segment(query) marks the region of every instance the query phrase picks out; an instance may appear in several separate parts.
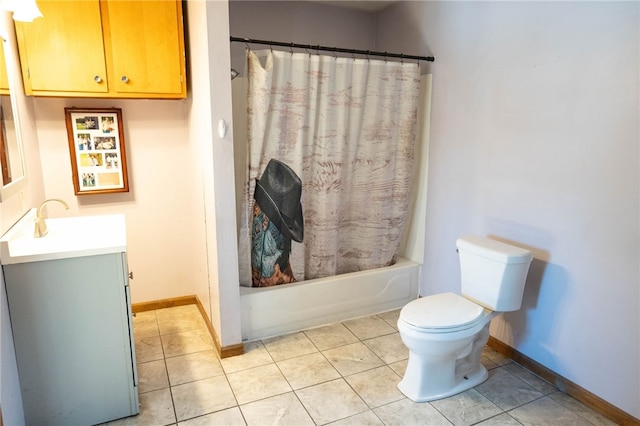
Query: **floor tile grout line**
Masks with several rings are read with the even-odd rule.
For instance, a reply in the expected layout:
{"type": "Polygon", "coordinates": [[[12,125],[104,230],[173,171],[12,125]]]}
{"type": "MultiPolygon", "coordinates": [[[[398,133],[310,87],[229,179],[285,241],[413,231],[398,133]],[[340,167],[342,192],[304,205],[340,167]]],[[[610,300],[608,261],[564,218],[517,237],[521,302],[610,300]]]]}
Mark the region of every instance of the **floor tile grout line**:
{"type": "MultiPolygon", "coordinates": [[[[516,378],[525,385],[541,395],[527,402],[511,408],[508,411],[503,409],[481,392],[476,387],[472,388],[488,400],[492,402],[501,412],[495,415],[482,420],[480,422],[505,414],[506,414],[519,424],[523,424],[510,414],[511,412],[541,399],[545,397],[567,410],[571,412],[589,424],[594,424],[586,416],[590,413],[581,411],[580,412],[579,407],[574,407],[569,404],[563,403],[563,401],[552,398],[551,395],[561,392],[550,383],[545,380],[540,378],[534,374],[535,377],[537,377],[544,383],[549,384],[554,391],[550,391],[541,386],[537,386],[531,383],[516,373],[510,371],[506,368],[501,368],[512,364],[521,368],[528,373],[533,373],[512,360],[502,358],[495,360],[488,354],[485,358],[496,366],[487,369],[494,370],[501,369],[511,376],[516,378]]],[[[371,407],[349,383],[346,378],[362,372],[343,375],[340,371],[336,369],[327,356],[305,332],[307,330],[301,330],[303,334],[312,344],[316,351],[311,353],[320,353],[326,361],[330,364],[333,369],[337,371],[339,378],[346,382],[350,388],[364,403],[368,409],[362,412],[370,411],[381,421],[383,420],[376,414],[375,409],[397,402],[393,401],[378,407],[371,407]]],[[[154,319],[158,330],[158,337],[160,337],[160,344],[162,352],[162,358],[167,376],[168,385],[170,390],[171,400],[175,422],[178,423],[178,419],[175,402],[173,398],[173,386],[170,381],[167,360],[176,357],[189,354],[177,354],[171,357],[167,357],[162,336],[173,334],[174,333],[160,334],[157,316],[157,312],[153,312],[156,314],[154,319]]],[[[379,336],[363,339],[356,335],[357,341],[352,343],[361,343],[369,350],[374,353],[375,357],[382,362],[382,366],[367,368],[361,372],[370,371],[383,366],[390,368],[397,376],[402,376],[391,367],[390,363],[386,362],[381,356],[374,352],[365,342],[376,338],[397,333],[396,329],[395,332],[382,334],[379,336]]],[[[289,387],[305,410],[308,415],[312,418],[308,410],[304,405],[298,396],[297,391],[305,388],[293,389],[289,380],[284,374],[278,363],[273,357],[262,340],[260,342],[271,360],[285,380],[289,387]]],[[[248,424],[240,405],[227,377],[234,372],[228,373],[224,368],[220,359],[217,359],[220,364],[221,370],[229,387],[233,394],[235,403],[234,407],[237,407],[240,411],[244,422],[248,424]]],[[[453,422],[432,404],[428,402],[434,409],[448,421],[453,422]]],[[[391,326],[388,321],[376,314],[376,317],[391,326]]],[[[343,420],[357,415],[362,413],[358,413],[341,419],[337,419],[333,421],[343,420]]],[[[344,323],[340,323],[348,330],[355,335],[344,323]]],[[[280,360],[283,361],[296,358],[296,357],[280,360]]],[[[345,344],[336,347],[336,348],[349,345],[345,344]]],[[[195,353],[204,352],[204,350],[195,352],[195,353]]],[[[144,363],[154,361],[148,360],[144,363]]],[[[213,412],[222,411],[223,410],[217,410],[213,412]]],[[[266,397],[259,400],[267,399],[266,397]]],[[[310,355],[305,354],[299,356],[310,355]]],[[[398,362],[404,361],[400,359],[398,362]]],[[[328,348],[327,350],[334,348],[328,348]]],[[[247,369],[241,369],[240,371],[247,369]]],[[[326,383],[326,381],[320,383],[326,383]]]]}
{"type": "MultiPolygon", "coordinates": [[[[293,387],[280,367],[279,362],[302,357],[311,354],[304,354],[274,362],[276,366],[291,389],[291,390],[314,423],[316,423],[311,414],[300,398],[297,391],[315,386],[321,384],[327,383],[341,379],[354,393],[367,408],[367,410],[342,418],[333,420],[332,422],[343,420],[365,412],[370,411],[381,421],[382,421],[374,411],[375,407],[371,407],[357,391],[346,378],[366,371],[370,371],[376,368],[387,367],[391,369],[394,374],[397,374],[390,366],[369,348],[363,340],[359,337],[343,323],[339,323],[342,325],[354,335],[358,341],[349,344],[357,343],[361,343],[377,357],[383,364],[382,366],[375,367],[345,376],[339,371],[327,357],[326,355],[308,335],[304,330],[300,331],[305,338],[310,341],[313,346],[317,351],[312,353],[320,353],[333,369],[339,376],[339,378],[327,380],[322,382],[296,389],[293,387]]],[[[273,359],[273,357],[264,341],[262,342],[266,349],[273,359]]],[[[337,346],[338,347],[347,346],[348,344],[337,346]]]]}
{"type": "Polygon", "coordinates": [[[168,370],[166,364],[166,358],[163,359],[164,362],[167,375],[167,379],[169,383],[169,392],[171,400],[173,411],[173,413],[176,424],[179,422],[177,412],[175,401],[173,393],[173,388],[170,383],[169,378],[168,370]]]}
{"type": "Polygon", "coordinates": [[[158,320],[158,315],[157,310],[154,309],[156,326],[157,326],[160,339],[160,345],[162,352],[163,357],[162,359],[165,367],[165,371],[167,375],[167,381],[169,386],[168,391],[169,389],[169,395],[171,399],[171,403],[173,411],[174,420],[176,425],[178,424],[178,418],[177,414],[175,401],[174,399],[172,387],[170,382],[168,370],[166,362],[166,354],[162,337],[162,334],[160,330],[160,326],[158,320]]]}
{"type": "Polygon", "coordinates": [[[516,379],[521,382],[529,388],[534,391],[542,395],[531,400],[521,404],[508,410],[502,409],[496,402],[491,399],[486,395],[478,388],[482,385],[482,383],[475,386],[473,389],[475,389],[486,398],[500,408],[505,412],[521,407],[531,402],[538,400],[546,395],[541,392],[532,385],[513,373],[504,368],[502,368],[509,364],[505,364],[505,365],[497,367],[495,370],[501,369],[505,374],[509,374],[511,377],[516,379]]]}
{"type": "MultiPolygon", "coordinates": [[[[295,389],[291,386],[291,384],[284,374],[280,368],[280,367],[277,362],[277,361],[274,360],[272,355],[264,341],[260,341],[269,355],[273,363],[283,376],[287,383],[291,389],[291,393],[292,391],[296,396],[296,397],[300,402],[305,409],[306,412],[311,416],[307,409],[299,398],[297,394],[295,389]]],[[[345,378],[358,373],[354,373],[350,375],[344,375],[338,371],[337,372],[339,375],[343,380],[355,393],[362,401],[368,409],[369,410],[373,412],[373,409],[378,407],[372,407],[363,400],[361,395],[354,389],[353,389],[349,383],[345,378]]],[[[318,352],[327,360],[334,370],[335,370],[335,365],[334,367],[330,360],[328,360],[326,356],[317,346],[306,334],[307,333],[303,333],[308,340],[310,340],[313,345],[317,351],[318,352]]],[[[223,374],[224,374],[228,384],[234,395],[234,398],[236,402],[236,405],[240,410],[242,414],[241,406],[238,402],[237,398],[234,392],[229,383],[226,371],[225,372],[223,367],[223,374]]],[[[374,355],[384,364],[382,365],[390,368],[388,363],[381,359],[378,355],[374,353],[374,355]]],[[[363,339],[357,336],[356,337],[360,343],[364,344],[370,351],[372,349],[368,347],[363,339]]],[[[162,346],[163,354],[163,359],[166,370],[166,361],[167,357],[165,352],[164,350],[164,346],[162,346]]],[[[175,410],[175,403],[173,400],[173,396],[171,393],[172,397],[172,402],[174,407],[174,413],[176,421],[178,421],[177,418],[177,413],[175,410]]],[[[353,333],[344,323],[343,325],[353,334],[353,333]]],[[[373,368],[362,371],[369,371],[373,369],[375,368],[373,368]]],[[[380,336],[376,336],[376,337],[380,337],[386,335],[384,334],[380,336]]],[[[172,334],[174,333],[167,333],[164,335],[172,334]]],[[[396,374],[397,374],[392,368],[391,370],[396,374]]],[[[173,387],[170,383],[169,388],[173,387]]],[[[179,355],[175,355],[178,356],[185,355],[183,354],[179,355]]],[[[384,322],[388,324],[387,322],[382,319],[384,322]]],[[[168,376],[168,369],[167,371],[167,378],[168,376]]],[[[371,338],[367,340],[371,340],[373,338],[371,338]]],[[[243,417],[244,419],[244,414],[243,413],[243,417]]],[[[157,318],[156,316],[156,320],[157,322],[157,318]]],[[[388,334],[392,334],[394,333],[390,333],[388,334]]],[[[266,399],[268,398],[264,398],[262,399],[266,399]]],[[[353,342],[356,343],[358,342],[353,342]]],[[[327,382],[322,382],[325,383],[327,382]]],[[[256,401],[251,401],[254,402],[256,401]]],[[[246,423],[246,418],[245,420],[246,423]]]]}
{"type": "MultiPolygon", "coordinates": [[[[235,407],[237,407],[240,412],[241,415],[246,426],[248,423],[244,413],[242,409],[235,391],[234,390],[227,374],[224,374],[225,379],[227,384],[233,395],[235,403],[236,403],[235,407]]],[[[223,410],[219,410],[217,411],[221,411],[223,410]]],[[[232,408],[234,407],[229,407],[232,408]]]]}
{"type": "MultiPolygon", "coordinates": [[[[338,373],[344,381],[360,399],[365,405],[373,414],[377,418],[384,424],[384,421],[375,413],[374,409],[379,407],[371,407],[362,396],[357,391],[346,378],[347,377],[367,371],[370,371],[379,367],[374,367],[370,369],[361,371],[361,372],[345,376],[335,367],[322,351],[320,351],[321,353],[338,373]]],[[[369,350],[382,362],[384,366],[390,369],[395,373],[395,371],[366,344],[364,340],[357,335],[345,324],[341,323],[344,327],[352,333],[358,340],[361,343],[369,350]]],[[[343,420],[360,414],[367,411],[363,411],[363,412],[355,414],[339,420],[343,420]]],[[[385,323],[384,319],[380,318],[385,323]]]]}

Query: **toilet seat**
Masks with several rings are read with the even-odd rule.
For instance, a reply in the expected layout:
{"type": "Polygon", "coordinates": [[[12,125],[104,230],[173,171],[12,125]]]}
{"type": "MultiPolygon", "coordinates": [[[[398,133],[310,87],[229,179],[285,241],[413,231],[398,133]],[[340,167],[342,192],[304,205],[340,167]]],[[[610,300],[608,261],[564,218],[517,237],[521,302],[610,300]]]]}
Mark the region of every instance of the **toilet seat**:
{"type": "Polygon", "coordinates": [[[443,293],[417,299],[409,303],[401,310],[400,319],[413,328],[435,333],[444,333],[460,331],[471,327],[483,318],[484,308],[459,295],[452,293],[443,293]]]}

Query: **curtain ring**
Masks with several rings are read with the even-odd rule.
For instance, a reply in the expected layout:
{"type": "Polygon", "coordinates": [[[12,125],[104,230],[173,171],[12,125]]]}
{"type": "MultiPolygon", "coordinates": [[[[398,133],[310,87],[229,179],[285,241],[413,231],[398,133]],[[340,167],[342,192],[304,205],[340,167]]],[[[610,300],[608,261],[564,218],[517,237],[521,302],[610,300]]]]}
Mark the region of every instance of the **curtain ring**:
{"type": "Polygon", "coordinates": [[[400,54],[401,64],[404,65],[403,58],[404,54],[403,56],[403,53],[400,54]]]}
{"type": "Polygon", "coordinates": [[[294,53],[293,51],[293,47],[294,43],[292,42],[291,41],[290,48],[290,54],[294,55],[292,54],[294,53]]]}
{"type": "Polygon", "coordinates": [[[384,62],[387,63],[387,53],[385,50],[384,55],[384,62]]]}
{"type": "Polygon", "coordinates": [[[370,60],[369,55],[370,51],[368,49],[366,52],[366,58],[369,63],[370,60]]]}

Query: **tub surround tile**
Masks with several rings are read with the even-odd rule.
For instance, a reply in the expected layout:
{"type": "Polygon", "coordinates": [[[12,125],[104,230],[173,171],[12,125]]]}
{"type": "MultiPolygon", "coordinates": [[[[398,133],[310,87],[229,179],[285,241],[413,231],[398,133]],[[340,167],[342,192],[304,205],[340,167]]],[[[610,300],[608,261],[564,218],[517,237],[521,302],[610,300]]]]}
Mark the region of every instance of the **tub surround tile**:
{"type": "Polygon", "coordinates": [[[295,391],[298,397],[315,422],[320,425],[324,424],[360,413],[367,411],[369,409],[367,405],[347,383],[342,379],[335,380],[295,391]]]}
{"type": "Polygon", "coordinates": [[[232,373],[226,376],[239,404],[244,404],[284,393],[291,392],[292,389],[278,368],[275,363],[253,368],[232,373]]]}
{"type": "Polygon", "coordinates": [[[384,365],[383,361],[372,351],[368,347],[362,343],[356,343],[336,348],[324,351],[322,352],[325,356],[342,376],[346,376],[357,373],[384,365]]]}
{"type": "Polygon", "coordinates": [[[351,320],[344,321],[343,324],[355,335],[361,340],[365,340],[396,332],[397,330],[391,326],[377,315],[373,315],[371,316],[363,317],[351,320]]]}
{"type": "Polygon", "coordinates": [[[172,392],[177,420],[180,421],[236,406],[237,402],[227,381],[223,376],[211,378],[197,381],[172,387],[172,392]]]}
{"type": "Polygon", "coordinates": [[[294,390],[314,385],[339,378],[340,375],[327,359],[320,353],[314,353],[278,362],[276,363],[288,382],[294,390]]]}
{"type": "Polygon", "coordinates": [[[216,352],[213,350],[208,350],[174,357],[166,359],[166,366],[170,382],[172,386],[203,379],[223,375],[224,373],[216,352]]]}
{"type": "Polygon", "coordinates": [[[315,424],[301,403],[293,392],[286,393],[239,406],[248,426],[279,425],[314,426],[315,424]]]}
{"type": "Polygon", "coordinates": [[[377,416],[383,421],[385,425],[393,426],[398,425],[419,425],[442,426],[449,426],[453,424],[429,403],[416,403],[406,398],[396,402],[373,409],[377,416]]]}
{"type": "Polygon", "coordinates": [[[352,332],[341,323],[330,325],[303,331],[305,335],[310,339],[317,348],[321,351],[353,343],[360,341],[352,332]]]}
{"type": "Polygon", "coordinates": [[[462,393],[443,399],[429,402],[452,423],[457,426],[460,425],[464,426],[473,424],[497,415],[503,412],[498,406],[474,389],[470,389],[462,393]]]}
{"type": "Polygon", "coordinates": [[[299,332],[263,340],[264,345],[274,361],[279,361],[319,351],[303,332],[299,332]]]}

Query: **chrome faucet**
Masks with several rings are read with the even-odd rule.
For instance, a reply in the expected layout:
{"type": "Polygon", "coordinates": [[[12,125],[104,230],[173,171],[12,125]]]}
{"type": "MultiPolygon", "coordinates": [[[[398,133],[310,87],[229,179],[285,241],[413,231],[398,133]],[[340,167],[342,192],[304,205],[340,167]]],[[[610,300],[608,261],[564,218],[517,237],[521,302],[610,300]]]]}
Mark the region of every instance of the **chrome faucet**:
{"type": "Polygon", "coordinates": [[[45,219],[46,219],[46,214],[42,213],[42,209],[46,203],[53,201],[59,202],[64,205],[68,211],[69,207],[66,202],[61,199],[53,198],[52,199],[48,199],[41,202],[37,209],[37,213],[35,222],[35,226],[34,237],[37,238],[43,237],[47,235],[48,231],[45,219]]]}

